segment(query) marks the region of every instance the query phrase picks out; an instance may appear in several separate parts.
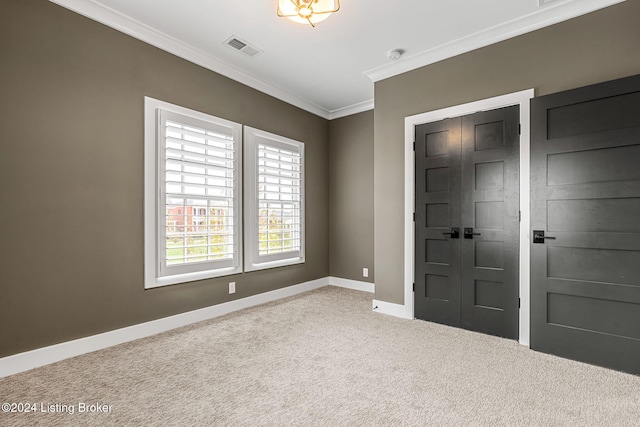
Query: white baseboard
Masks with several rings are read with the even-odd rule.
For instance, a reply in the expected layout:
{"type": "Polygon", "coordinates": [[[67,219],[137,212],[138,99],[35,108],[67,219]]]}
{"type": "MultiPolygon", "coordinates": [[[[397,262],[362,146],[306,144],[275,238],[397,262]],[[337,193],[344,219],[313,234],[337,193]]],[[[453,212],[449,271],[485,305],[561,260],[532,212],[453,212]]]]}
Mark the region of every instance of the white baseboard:
{"type": "Polygon", "coordinates": [[[330,277],[325,277],[311,281],[225,303],[123,328],[42,348],[6,357],[0,359],[0,378],[26,371],[69,358],[92,352],[127,342],[146,337],[201,321],[225,315],[236,311],[277,300],[320,288],[330,284],[330,277]]]}
{"type": "Polygon", "coordinates": [[[396,304],[377,300],[373,300],[372,305],[372,311],[405,319],[413,320],[413,315],[408,314],[405,305],[396,304]]]}
{"type": "Polygon", "coordinates": [[[329,279],[329,284],[333,286],[356,290],[371,293],[375,293],[375,284],[371,283],[336,277],[330,276],[329,279]]]}

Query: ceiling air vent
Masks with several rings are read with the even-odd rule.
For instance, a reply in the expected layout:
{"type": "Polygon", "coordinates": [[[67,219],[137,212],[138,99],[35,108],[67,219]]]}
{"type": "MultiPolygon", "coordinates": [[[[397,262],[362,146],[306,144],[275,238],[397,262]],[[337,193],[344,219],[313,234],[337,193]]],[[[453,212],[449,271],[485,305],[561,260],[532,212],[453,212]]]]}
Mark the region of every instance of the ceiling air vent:
{"type": "Polygon", "coordinates": [[[234,50],[242,53],[250,57],[253,57],[263,52],[262,50],[244,40],[242,40],[235,36],[232,36],[224,42],[226,45],[234,50]]]}
{"type": "Polygon", "coordinates": [[[538,4],[540,8],[541,7],[554,2],[558,1],[559,0],[538,0],[538,4]]]}

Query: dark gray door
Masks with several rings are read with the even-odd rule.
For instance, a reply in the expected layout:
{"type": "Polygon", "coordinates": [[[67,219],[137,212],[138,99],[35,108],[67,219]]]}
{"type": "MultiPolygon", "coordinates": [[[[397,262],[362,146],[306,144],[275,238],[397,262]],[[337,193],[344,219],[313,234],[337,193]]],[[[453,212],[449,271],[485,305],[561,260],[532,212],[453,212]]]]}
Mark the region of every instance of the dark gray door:
{"type": "Polygon", "coordinates": [[[460,326],[460,280],[461,260],[460,256],[461,186],[461,152],[460,117],[416,126],[415,178],[416,204],[415,234],[415,270],[416,286],[414,312],[416,318],[456,326],[460,326]]]}
{"type": "Polygon", "coordinates": [[[531,281],[531,348],[537,350],[633,373],[640,374],[640,76],[624,79],[532,99],[532,212],[532,252],[531,281]]]}
{"type": "Polygon", "coordinates": [[[462,118],[462,222],[463,226],[462,255],[462,300],[461,320],[463,328],[514,339],[518,339],[519,288],[519,106],[472,114],[462,118]]]}
{"type": "Polygon", "coordinates": [[[415,269],[415,318],[422,319],[511,338],[518,338],[518,299],[519,195],[518,160],[519,138],[518,131],[519,107],[515,106],[416,126],[415,174],[416,178],[415,269]]]}

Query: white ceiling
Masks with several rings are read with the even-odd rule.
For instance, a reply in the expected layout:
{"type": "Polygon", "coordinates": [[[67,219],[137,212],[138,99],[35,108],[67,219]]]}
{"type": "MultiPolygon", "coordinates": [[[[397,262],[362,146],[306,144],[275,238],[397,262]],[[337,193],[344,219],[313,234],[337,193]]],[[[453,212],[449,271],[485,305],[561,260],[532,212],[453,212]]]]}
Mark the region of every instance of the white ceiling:
{"type": "Polygon", "coordinates": [[[276,0],[52,0],[56,3],[165,50],[323,117],[334,118],[373,108],[373,82],[459,54],[553,24],[625,0],[392,0],[341,0],[341,10],[314,28],[276,16],[276,0]],[[226,46],[224,42],[234,35],[262,50],[261,54],[249,57],[226,46]],[[387,51],[398,48],[406,51],[400,60],[392,61],[387,58],[387,51]]]}

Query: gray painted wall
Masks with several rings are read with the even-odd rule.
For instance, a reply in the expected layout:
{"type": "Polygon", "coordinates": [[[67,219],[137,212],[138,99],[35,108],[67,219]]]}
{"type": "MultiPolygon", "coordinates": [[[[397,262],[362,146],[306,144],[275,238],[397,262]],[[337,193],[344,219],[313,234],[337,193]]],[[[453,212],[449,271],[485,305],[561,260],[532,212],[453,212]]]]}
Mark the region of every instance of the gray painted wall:
{"type": "Polygon", "coordinates": [[[12,0],[4,3],[0,19],[1,84],[0,130],[0,357],[184,312],[327,276],[329,272],[328,182],[329,128],[328,121],[178,58],[44,0],[12,0]],[[307,243],[305,264],[148,290],[143,287],[143,99],[146,95],[305,142],[307,160],[307,243]],[[227,295],[227,283],[232,280],[237,282],[237,294],[227,295]]]}
{"type": "Polygon", "coordinates": [[[375,88],[374,184],[376,299],[403,305],[403,275],[404,147],[404,117],[425,112],[531,88],[535,89],[538,96],[640,73],[640,0],[629,0],[621,4],[437,63],[376,83],[375,88]]]}
{"type": "Polygon", "coordinates": [[[329,259],[331,276],[374,283],[373,189],[373,143],[374,115],[373,110],[330,121],[329,133],[330,146],[329,155],[329,179],[330,193],[329,197],[330,249],[329,259]],[[369,277],[365,279],[362,275],[362,267],[369,268],[369,277]]]}

